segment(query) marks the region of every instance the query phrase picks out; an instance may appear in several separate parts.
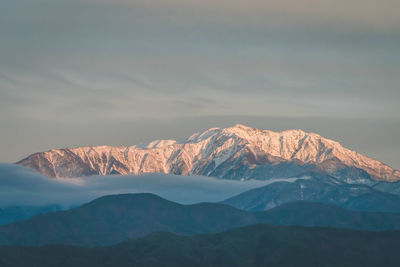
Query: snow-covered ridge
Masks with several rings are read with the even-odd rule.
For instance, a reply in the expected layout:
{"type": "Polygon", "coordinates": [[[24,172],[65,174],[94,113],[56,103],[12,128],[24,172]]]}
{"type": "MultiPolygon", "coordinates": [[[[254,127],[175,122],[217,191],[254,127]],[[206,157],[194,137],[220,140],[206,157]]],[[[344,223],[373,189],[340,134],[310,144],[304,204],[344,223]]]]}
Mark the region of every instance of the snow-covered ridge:
{"type": "Polygon", "coordinates": [[[307,133],[301,130],[289,130],[278,132],[257,129],[238,124],[229,128],[212,128],[200,133],[194,134],[182,143],[178,143],[174,140],[158,140],[143,144],[126,147],[100,146],[59,149],[34,154],[16,164],[32,168],[49,177],[73,177],[97,174],[138,174],[155,172],[190,175],[204,175],[230,179],[259,179],[264,180],[273,177],[287,177],[300,174],[306,171],[315,170],[338,176],[342,175],[344,179],[362,179],[366,176],[375,180],[395,181],[400,179],[400,172],[380,162],[345,148],[337,142],[322,137],[314,133],[307,133]]]}

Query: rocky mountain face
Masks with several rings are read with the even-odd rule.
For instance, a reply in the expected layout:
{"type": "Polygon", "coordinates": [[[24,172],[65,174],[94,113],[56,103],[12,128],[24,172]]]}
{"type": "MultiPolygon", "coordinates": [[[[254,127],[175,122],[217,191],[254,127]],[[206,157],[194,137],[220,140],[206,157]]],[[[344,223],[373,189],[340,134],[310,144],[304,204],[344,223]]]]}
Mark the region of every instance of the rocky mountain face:
{"type": "Polygon", "coordinates": [[[329,174],[348,183],[360,183],[373,184],[377,181],[391,182],[400,180],[400,172],[374,159],[369,158],[351,150],[345,148],[337,142],[324,138],[317,134],[296,130],[277,132],[252,128],[240,125],[228,128],[213,128],[193,135],[183,142],[179,143],[173,140],[157,140],[147,144],[124,147],[102,146],[55,149],[45,152],[36,153],[16,163],[31,168],[49,177],[75,177],[91,175],[161,173],[189,175],[200,175],[211,176],[228,179],[242,180],[253,179],[266,180],[273,177],[288,177],[297,176],[311,171],[329,174]]]}

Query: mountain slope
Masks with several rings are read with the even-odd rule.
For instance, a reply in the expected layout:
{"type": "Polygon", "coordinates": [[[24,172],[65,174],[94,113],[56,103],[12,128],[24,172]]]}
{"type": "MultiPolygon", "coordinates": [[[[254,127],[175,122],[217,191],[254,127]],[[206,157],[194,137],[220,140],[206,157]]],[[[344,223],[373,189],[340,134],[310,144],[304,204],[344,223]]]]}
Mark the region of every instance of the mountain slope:
{"type": "Polygon", "coordinates": [[[298,225],[312,227],[329,227],[349,229],[366,230],[378,231],[379,230],[400,230],[400,213],[364,212],[346,210],[337,206],[320,203],[300,201],[295,202],[290,202],[264,212],[258,213],[261,220],[259,221],[265,221],[270,224],[281,225],[298,225]]]}
{"type": "Polygon", "coordinates": [[[38,245],[51,244],[71,244],[89,246],[97,246],[114,244],[132,238],[140,237],[156,231],[166,231],[186,235],[219,232],[232,228],[260,223],[280,224],[289,225],[324,226],[365,230],[389,230],[400,229],[400,214],[360,212],[349,211],[336,207],[322,204],[305,202],[299,203],[290,203],[265,212],[253,213],[236,209],[232,207],[214,203],[207,203],[192,205],[181,205],[161,198],[151,194],[127,194],[103,197],[77,208],[66,211],[51,213],[35,216],[28,220],[17,222],[0,227],[0,244],[38,245]]]}
{"type": "Polygon", "coordinates": [[[236,196],[230,198],[220,203],[229,205],[241,209],[251,211],[261,211],[270,209],[288,202],[299,201],[309,201],[336,205],[351,210],[366,211],[389,212],[395,212],[400,213],[400,196],[375,190],[369,186],[357,184],[348,184],[340,181],[331,176],[322,174],[310,173],[307,179],[299,179],[293,182],[278,182],[244,192],[236,196]]]}
{"type": "Polygon", "coordinates": [[[89,249],[80,247],[50,246],[36,248],[30,247],[0,247],[0,265],[4,267],[46,266],[104,266],[230,266],[340,266],[344,267],[371,266],[400,266],[400,255],[397,250],[400,243],[400,232],[367,232],[332,229],[261,225],[252,226],[236,229],[221,233],[191,237],[183,237],[168,233],[155,233],[144,238],[123,243],[110,247],[89,249]]]}
{"type": "Polygon", "coordinates": [[[137,174],[155,172],[175,174],[212,176],[229,179],[259,179],[264,180],[273,177],[286,177],[295,176],[308,171],[317,171],[330,174],[344,181],[355,183],[372,183],[376,180],[385,181],[395,181],[400,179],[400,172],[376,160],[367,157],[345,148],[336,142],[322,137],[314,133],[309,133],[299,130],[291,130],[280,132],[256,129],[240,125],[229,128],[214,128],[193,135],[181,144],[173,140],[157,140],[147,144],[128,147],[115,147],[105,146],[56,149],[31,155],[17,163],[23,166],[32,168],[49,177],[73,177],[100,174],[137,174]]]}

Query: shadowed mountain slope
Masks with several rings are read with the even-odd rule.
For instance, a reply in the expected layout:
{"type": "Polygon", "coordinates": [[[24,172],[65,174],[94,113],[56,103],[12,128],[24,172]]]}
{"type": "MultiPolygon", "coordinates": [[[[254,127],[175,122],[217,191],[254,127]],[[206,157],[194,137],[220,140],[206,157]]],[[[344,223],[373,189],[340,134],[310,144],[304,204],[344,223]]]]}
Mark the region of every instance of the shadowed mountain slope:
{"type": "Polygon", "coordinates": [[[264,212],[258,213],[261,221],[265,221],[271,224],[280,225],[297,225],[315,227],[328,227],[363,230],[371,230],[375,231],[384,230],[400,230],[400,213],[362,212],[346,210],[337,206],[319,203],[299,201],[295,202],[290,202],[264,212]]]}
{"type": "Polygon", "coordinates": [[[229,206],[218,204],[205,203],[193,205],[183,205],[166,200],[152,194],[126,194],[102,197],[82,206],[65,211],[45,214],[35,216],[28,220],[17,222],[0,227],[0,244],[12,244],[39,245],[52,243],[69,244],[76,244],[90,246],[114,244],[121,241],[146,235],[155,231],[165,231],[187,235],[203,233],[218,232],[232,228],[256,223],[258,220],[254,214],[239,210],[229,206]]]}
{"type": "Polygon", "coordinates": [[[350,210],[382,212],[395,212],[400,213],[400,196],[379,191],[365,185],[357,184],[348,184],[338,180],[332,176],[314,173],[310,173],[307,179],[299,179],[293,182],[277,182],[258,188],[247,191],[226,200],[221,203],[233,206],[240,209],[251,211],[264,211],[289,202],[298,201],[306,201],[323,203],[336,205],[350,210]]]}

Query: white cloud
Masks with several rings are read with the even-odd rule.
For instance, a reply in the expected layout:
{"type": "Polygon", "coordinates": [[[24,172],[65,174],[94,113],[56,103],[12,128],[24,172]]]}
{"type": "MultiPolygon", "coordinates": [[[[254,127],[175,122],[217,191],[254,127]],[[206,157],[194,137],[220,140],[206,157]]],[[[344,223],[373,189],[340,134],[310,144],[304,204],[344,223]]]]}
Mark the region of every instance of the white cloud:
{"type": "Polygon", "coordinates": [[[193,176],[179,176],[160,174],[149,174],[138,176],[94,176],[70,179],[49,179],[29,170],[19,166],[10,164],[0,164],[0,207],[14,205],[34,205],[57,204],[69,206],[84,203],[104,195],[127,193],[139,193],[146,192],[153,193],[170,200],[186,204],[202,202],[212,202],[221,201],[227,198],[253,188],[259,187],[271,182],[253,181],[244,182],[216,179],[216,178],[193,176]]]}

